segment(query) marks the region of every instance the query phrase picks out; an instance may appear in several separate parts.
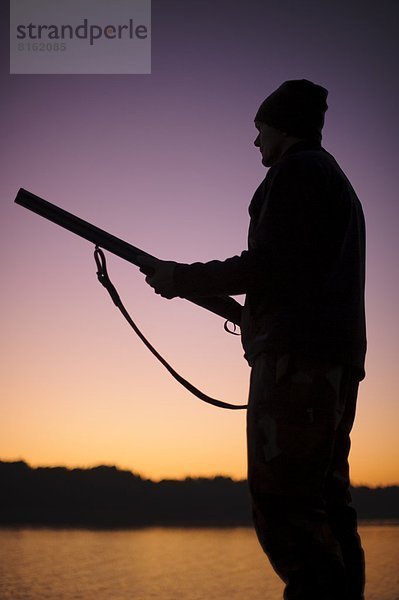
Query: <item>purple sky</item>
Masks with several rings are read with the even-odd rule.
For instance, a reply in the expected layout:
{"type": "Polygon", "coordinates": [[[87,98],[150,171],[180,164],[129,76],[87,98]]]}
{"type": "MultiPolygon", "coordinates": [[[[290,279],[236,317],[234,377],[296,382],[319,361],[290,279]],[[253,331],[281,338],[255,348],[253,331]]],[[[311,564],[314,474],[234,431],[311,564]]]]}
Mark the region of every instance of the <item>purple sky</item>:
{"type": "MultiPolygon", "coordinates": [[[[245,417],[205,407],[179,389],[128,330],[97,283],[91,245],[13,204],[16,192],[21,186],[158,256],[186,262],[226,257],[240,252],[246,245],[249,200],[265,174],[255,147],[253,117],[261,101],[286,79],[307,78],[330,89],[323,143],[346,171],[362,202],[366,216],[368,249],[367,292],[368,338],[367,378],[361,387],[357,425],[353,436],[352,469],[354,482],[379,483],[398,482],[398,386],[396,374],[399,355],[398,316],[398,223],[396,130],[398,98],[397,68],[398,50],[396,26],[399,10],[397,1],[365,2],[186,0],[152,0],[152,75],[76,76],[9,75],[6,2],[2,2],[1,105],[1,254],[2,290],[1,393],[0,459],[23,458],[35,464],[87,465],[102,462],[115,463],[155,477],[222,473],[245,477],[245,417]]],[[[193,382],[225,400],[240,403],[246,400],[249,370],[242,358],[240,342],[224,333],[221,320],[181,300],[168,302],[155,296],[132,266],[110,255],[108,268],[128,307],[155,345],[193,382]]]]}

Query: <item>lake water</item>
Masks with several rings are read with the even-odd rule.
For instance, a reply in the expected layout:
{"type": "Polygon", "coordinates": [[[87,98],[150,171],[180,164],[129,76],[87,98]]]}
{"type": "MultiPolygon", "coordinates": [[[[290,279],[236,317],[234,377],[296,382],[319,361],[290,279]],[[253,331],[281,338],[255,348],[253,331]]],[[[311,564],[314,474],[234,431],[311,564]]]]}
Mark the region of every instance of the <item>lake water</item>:
{"type": "MultiPolygon", "coordinates": [[[[150,528],[134,530],[100,531],[67,529],[59,530],[22,528],[18,529],[0,529],[0,600],[151,600],[281,600],[283,587],[262,553],[252,528],[235,528],[150,528]]],[[[399,600],[399,526],[386,524],[362,525],[360,530],[366,554],[368,577],[366,600],[399,600]]]]}

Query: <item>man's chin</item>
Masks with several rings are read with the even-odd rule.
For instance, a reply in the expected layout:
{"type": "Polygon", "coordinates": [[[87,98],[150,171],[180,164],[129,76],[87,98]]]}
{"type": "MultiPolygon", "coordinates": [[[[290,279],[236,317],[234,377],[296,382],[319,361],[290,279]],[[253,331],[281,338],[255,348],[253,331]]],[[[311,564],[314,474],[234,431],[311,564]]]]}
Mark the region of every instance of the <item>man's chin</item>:
{"type": "Polygon", "coordinates": [[[262,156],[262,160],[261,161],[263,166],[268,167],[272,166],[271,165],[270,161],[265,157],[262,156]]]}

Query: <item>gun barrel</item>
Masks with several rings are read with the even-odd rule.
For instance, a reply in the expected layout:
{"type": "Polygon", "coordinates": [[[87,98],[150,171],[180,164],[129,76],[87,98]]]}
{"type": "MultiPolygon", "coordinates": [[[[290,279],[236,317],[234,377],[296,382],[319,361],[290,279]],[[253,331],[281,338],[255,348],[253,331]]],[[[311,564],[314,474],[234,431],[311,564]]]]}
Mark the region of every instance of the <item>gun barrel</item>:
{"type": "Polygon", "coordinates": [[[20,188],[16,197],[15,202],[54,223],[107,250],[129,262],[136,265],[135,261],[138,255],[144,255],[151,256],[146,252],[122,240],[63,209],[41,198],[22,188],[20,188]]]}
{"type": "MultiPolygon", "coordinates": [[[[140,255],[146,255],[155,258],[148,253],[128,243],[59,207],[24,189],[20,188],[14,202],[24,207],[54,223],[116,255],[137,266],[136,258],[140,255]]],[[[241,307],[233,298],[226,297],[215,297],[187,298],[187,300],[239,325],[241,316],[241,307]]]]}

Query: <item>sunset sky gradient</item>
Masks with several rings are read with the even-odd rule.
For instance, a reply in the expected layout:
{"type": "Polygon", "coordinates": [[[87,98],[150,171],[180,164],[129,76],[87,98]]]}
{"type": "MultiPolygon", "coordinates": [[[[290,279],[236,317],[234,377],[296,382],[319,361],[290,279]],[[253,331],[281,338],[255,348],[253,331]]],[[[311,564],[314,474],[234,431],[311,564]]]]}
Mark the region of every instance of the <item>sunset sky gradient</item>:
{"type": "MultiPolygon", "coordinates": [[[[308,78],[330,90],[323,143],[344,169],[362,201],[367,223],[367,288],[368,350],[365,381],[361,384],[351,457],[352,479],[355,484],[384,485],[399,483],[398,403],[399,335],[399,254],[397,178],[398,40],[396,28],[399,12],[398,2],[259,0],[152,0],[152,75],[9,75],[7,2],[1,1],[1,246],[1,377],[0,460],[24,459],[33,465],[87,466],[112,463],[152,478],[225,475],[243,479],[246,474],[245,413],[223,411],[201,403],[176,384],[128,328],[97,279],[92,245],[12,203],[21,186],[159,257],[185,262],[231,257],[245,249],[248,224],[248,203],[265,173],[255,146],[254,115],[262,99],[287,79],[308,78]]],[[[211,395],[236,404],[246,402],[249,376],[239,339],[223,332],[223,320],[182,300],[165,301],[154,294],[135,267],[109,254],[108,269],[129,311],[155,346],[182,374],[211,395]]]]}

